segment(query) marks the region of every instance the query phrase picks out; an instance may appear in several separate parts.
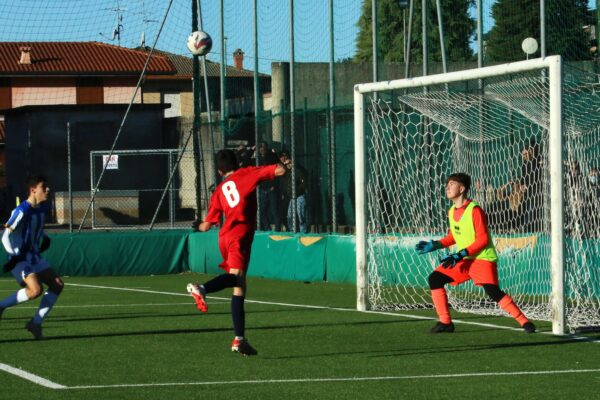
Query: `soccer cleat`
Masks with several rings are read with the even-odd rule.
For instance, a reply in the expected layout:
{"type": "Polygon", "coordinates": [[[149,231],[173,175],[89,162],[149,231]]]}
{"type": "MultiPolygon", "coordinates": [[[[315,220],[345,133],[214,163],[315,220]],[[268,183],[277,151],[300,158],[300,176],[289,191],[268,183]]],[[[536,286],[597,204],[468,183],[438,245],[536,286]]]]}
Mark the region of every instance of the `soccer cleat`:
{"type": "Polygon", "coordinates": [[[35,340],[42,340],[43,338],[41,325],[37,324],[34,323],[33,320],[29,320],[26,324],[25,327],[34,337],[35,340]]]}
{"type": "Polygon", "coordinates": [[[528,321],[522,326],[523,330],[527,333],[534,333],[536,332],[536,328],[534,324],[533,323],[528,321]]]}
{"type": "Polygon", "coordinates": [[[206,313],[208,309],[205,299],[205,294],[201,287],[196,283],[189,283],[187,286],[187,290],[193,297],[197,305],[197,307],[201,312],[206,313]]]}
{"type": "Polygon", "coordinates": [[[248,342],[246,339],[240,339],[234,338],[231,347],[232,352],[236,352],[245,356],[250,356],[257,355],[258,353],[248,342]]]}
{"type": "Polygon", "coordinates": [[[441,322],[438,321],[435,326],[430,329],[430,333],[453,333],[455,329],[453,324],[451,321],[449,324],[445,324],[441,322]]]}

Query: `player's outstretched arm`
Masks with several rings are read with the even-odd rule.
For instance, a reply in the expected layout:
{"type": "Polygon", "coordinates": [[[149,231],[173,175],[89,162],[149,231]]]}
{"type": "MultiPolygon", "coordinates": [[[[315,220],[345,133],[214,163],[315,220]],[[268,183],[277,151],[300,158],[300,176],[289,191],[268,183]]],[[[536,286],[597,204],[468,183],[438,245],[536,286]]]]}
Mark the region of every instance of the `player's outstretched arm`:
{"type": "Polygon", "coordinates": [[[278,177],[283,175],[287,172],[287,168],[286,168],[281,164],[277,164],[277,166],[275,170],[275,176],[278,177]]]}
{"type": "Polygon", "coordinates": [[[430,240],[428,241],[420,241],[416,244],[415,249],[416,250],[418,254],[424,254],[441,249],[443,247],[441,243],[438,241],[430,240]]]}
{"type": "Polygon", "coordinates": [[[209,230],[211,228],[212,224],[211,222],[205,221],[198,225],[198,230],[201,232],[205,232],[209,230]]]}
{"type": "Polygon", "coordinates": [[[212,224],[211,222],[207,222],[205,221],[203,222],[198,219],[196,219],[192,224],[192,230],[195,231],[205,232],[211,228],[212,224]]]}

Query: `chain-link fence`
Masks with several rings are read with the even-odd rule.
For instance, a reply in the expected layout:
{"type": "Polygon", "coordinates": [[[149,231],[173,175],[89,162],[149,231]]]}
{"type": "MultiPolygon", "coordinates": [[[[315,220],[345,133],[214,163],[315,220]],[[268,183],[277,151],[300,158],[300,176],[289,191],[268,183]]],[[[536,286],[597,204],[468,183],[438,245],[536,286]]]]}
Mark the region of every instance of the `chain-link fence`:
{"type": "Polygon", "coordinates": [[[100,0],[95,2],[25,1],[0,3],[0,14],[6,17],[0,31],[0,111],[0,142],[5,138],[6,213],[21,193],[24,174],[48,170],[55,195],[56,223],[81,225],[78,209],[89,210],[83,226],[138,227],[178,227],[205,213],[211,190],[219,182],[212,156],[221,148],[237,149],[241,164],[262,164],[268,159],[257,155],[256,146],[264,141],[272,161],[280,161],[279,154],[286,151],[293,161],[295,182],[280,180],[259,197],[260,229],[300,230],[303,221],[310,232],[352,232],[354,223],[354,166],[352,106],[353,86],[358,83],[440,73],[558,53],[584,71],[597,72],[597,3],[584,0],[456,0],[440,1],[393,0],[295,1],[100,0]],[[91,151],[118,156],[120,168],[133,169],[128,162],[152,165],[126,182],[124,170],[105,170],[104,174],[88,163],[91,151]],[[212,36],[213,47],[204,60],[191,57],[185,42],[193,30],[204,30],[212,36]],[[139,156],[118,152],[186,148],[180,165],[169,167],[168,155],[139,156]],[[297,201],[305,205],[306,221],[292,211],[297,201]],[[70,121],[72,153],[68,159],[66,132],[70,121]],[[526,38],[534,38],[536,46],[521,46],[526,38]],[[169,168],[176,173],[168,185],[169,168]]]}

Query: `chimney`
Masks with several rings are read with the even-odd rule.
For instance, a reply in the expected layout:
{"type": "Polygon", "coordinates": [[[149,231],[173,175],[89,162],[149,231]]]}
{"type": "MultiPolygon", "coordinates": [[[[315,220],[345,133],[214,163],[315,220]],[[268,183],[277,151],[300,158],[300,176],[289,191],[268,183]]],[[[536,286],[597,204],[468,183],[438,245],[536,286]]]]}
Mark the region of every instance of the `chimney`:
{"type": "Polygon", "coordinates": [[[234,63],[235,68],[239,70],[243,70],[243,65],[244,53],[241,49],[237,48],[233,53],[234,63]]]}
{"type": "Polygon", "coordinates": [[[32,63],[31,56],[31,47],[18,47],[21,52],[21,54],[19,62],[21,64],[30,64],[32,63]]]}

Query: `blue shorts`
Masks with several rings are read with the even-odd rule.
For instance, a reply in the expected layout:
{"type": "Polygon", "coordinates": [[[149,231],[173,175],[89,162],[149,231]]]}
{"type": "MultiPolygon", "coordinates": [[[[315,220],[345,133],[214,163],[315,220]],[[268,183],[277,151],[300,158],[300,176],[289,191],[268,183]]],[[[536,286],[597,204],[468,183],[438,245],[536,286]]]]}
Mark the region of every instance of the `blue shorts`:
{"type": "Polygon", "coordinates": [[[34,273],[38,273],[50,268],[50,264],[44,259],[41,256],[32,254],[27,252],[25,261],[18,262],[11,272],[14,277],[21,286],[24,282],[24,281],[30,274],[34,273]]]}

